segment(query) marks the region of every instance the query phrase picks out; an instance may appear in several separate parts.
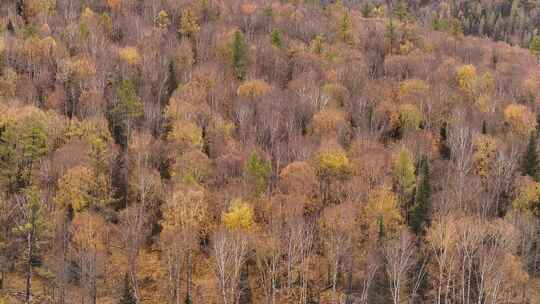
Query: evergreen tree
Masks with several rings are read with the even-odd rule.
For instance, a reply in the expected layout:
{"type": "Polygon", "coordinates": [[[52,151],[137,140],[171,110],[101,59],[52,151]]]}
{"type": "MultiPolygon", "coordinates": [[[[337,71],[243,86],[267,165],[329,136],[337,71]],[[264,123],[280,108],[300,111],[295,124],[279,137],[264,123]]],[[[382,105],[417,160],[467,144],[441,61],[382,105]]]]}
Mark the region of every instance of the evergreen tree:
{"type": "Polygon", "coordinates": [[[284,46],[283,39],[281,31],[277,29],[273,29],[271,33],[271,44],[278,48],[282,48],[284,46]]]}
{"type": "Polygon", "coordinates": [[[523,160],[522,167],[523,174],[531,176],[534,179],[538,181],[539,179],[539,163],[537,149],[537,140],[538,136],[537,132],[532,132],[530,136],[528,146],[523,160]]]}
{"type": "Polygon", "coordinates": [[[535,35],[532,39],[529,45],[529,48],[532,53],[536,56],[539,61],[540,59],[540,37],[539,35],[535,35]]]}
{"type": "Polygon", "coordinates": [[[143,113],[143,105],[138,95],[137,94],[135,86],[133,82],[129,80],[123,80],[117,90],[117,102],[111,110],[109,117],[115,139],[122,148],[126,148],[132,131],[134,120],[140,117],[143,113]]]}
{"type": "Polygon", "coordinates": [[[176,74],[176,68],[173,60],[172,59],[169,63],[168,68],[168,75],[167,80],[165,86],[165,91],[163,95],[162,94],[161,103],[162,107],[164,107],[169,104],[169,100],[173,93],[176,89],[178,86],[178,80],[176,74]]]}
{"type": "Polygon", "coordinates": [[[137,302],[134,293],[132,285],[127,272],[126,273],[124,279],[124,284],[122,297],[119,302],[119,304],[136,304],[137,302]]]}
{"type": "Polygon", "coordinates": [[[350,42],[351,38],[351,28],[352,26],[350,17],[348,13],[345,13],[342,19],[341,18],[340,29],[340,33],[341,39],[345,42],[350,42]]]}
{"type": "Polygon", "coordinates": [[[393,53],[395,43],[397,39],[396,38],[396,27],[393,22],[391,17],[388,24],[388,25],[386,29],[385,37],[388,42],[389,50],[390,48],[390,53],[393,53]]]}
{"type": "Polygon", "coordinates": [[[423,156],[421,161],[419,170],[420,172],[420,179],[416,190],[415,201],[410,211],[409,220],[409,224],[413,231],[417,234],[421,233],[428,219],[428,215],[431,203],[431,189],[429,173],[429,165],[427,157],[423,156]]]}
{"type": "Polygon", "coordinates": [[[248,48],[243,34],[241,31],[237,30],[234,34],[232,43],[231,48],[231,52],[232,62],[235,73],[238,80],[243,80],[245,76],[247,61],[248,48]]]}
{"type": "Polygon", "coordinates": [[[398,0],[395,7],[393,11],[394,15],[401,21],[403,21],[409,18],[409,14],[407,4],[402,0],[398,0]]]}

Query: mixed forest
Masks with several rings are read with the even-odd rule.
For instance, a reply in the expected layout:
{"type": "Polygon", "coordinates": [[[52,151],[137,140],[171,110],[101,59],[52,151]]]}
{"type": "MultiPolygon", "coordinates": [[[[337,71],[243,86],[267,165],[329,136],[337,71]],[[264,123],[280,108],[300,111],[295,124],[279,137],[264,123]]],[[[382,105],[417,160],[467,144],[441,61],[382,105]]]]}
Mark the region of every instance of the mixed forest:
{"type": "Polygon", "coordinates": [[[540,107],[540,1],[528,0],[387,0],[325,1],[303,0],[1,0],[0,5],[0,304],[89,304],[369,304],[540,304],[540,157],[538,153],[540,107]]]}

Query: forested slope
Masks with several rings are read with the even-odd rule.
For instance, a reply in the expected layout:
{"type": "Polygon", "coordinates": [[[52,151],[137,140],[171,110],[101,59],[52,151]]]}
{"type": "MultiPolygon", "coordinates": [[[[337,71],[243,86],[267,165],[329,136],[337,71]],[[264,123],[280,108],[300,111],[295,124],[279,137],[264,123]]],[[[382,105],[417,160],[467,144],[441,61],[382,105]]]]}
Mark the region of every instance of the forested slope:
{"type": "MultiPolygon", "coordinates": [[[[420,1],[350,2],[199,0],[5,0],[0,2],[0,303],[176,303],[246,304],[251,303],[394,303],[540,303],[540,161],[537,150],[540,91],[539,48],[528,49],[474,36],[477,24],[471,20],[468,28],[449,11],[461,2],[420,1]]],[[[536,25],[532,18],[522,26],[532,29],[512,44],[531,45],[536,25]]],[[[522,0],[519,11],[533,14],[535,2],[522,0]]],[[[483,1],[486,7],[499,1],[483,1]]]]}

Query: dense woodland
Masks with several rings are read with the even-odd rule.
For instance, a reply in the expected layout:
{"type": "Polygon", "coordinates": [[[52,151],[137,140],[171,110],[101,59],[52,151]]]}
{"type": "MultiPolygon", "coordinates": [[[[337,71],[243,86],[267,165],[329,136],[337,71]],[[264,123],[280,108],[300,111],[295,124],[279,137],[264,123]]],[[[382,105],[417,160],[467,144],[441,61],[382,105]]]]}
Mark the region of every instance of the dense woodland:
{"type": "Polygon", "coordinates": [[[259,303],[399,304],[403,303],[470,304],[540,304],[540,159],[538,152],[540,105],[540,2],[529,0],[369,1],[237,0],[1,0],[0,5],[0,303],[238,304],[259,303]]]}

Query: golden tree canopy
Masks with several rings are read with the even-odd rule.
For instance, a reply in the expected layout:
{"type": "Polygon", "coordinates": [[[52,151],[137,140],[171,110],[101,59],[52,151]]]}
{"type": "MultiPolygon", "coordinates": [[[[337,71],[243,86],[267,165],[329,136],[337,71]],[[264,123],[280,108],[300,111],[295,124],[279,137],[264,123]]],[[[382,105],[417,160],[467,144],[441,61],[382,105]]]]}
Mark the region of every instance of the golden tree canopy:
{"type": "Polygon", "coordinates": [[[228,211],[222,214],[222,220],[224,224],[228,230],[233,232],[240,231],[249,231],[253,227],[254,223],[254,217],[253,208],[249,204],[245,202],[240,199],[236,199],[232,201],[228,211]]]}

